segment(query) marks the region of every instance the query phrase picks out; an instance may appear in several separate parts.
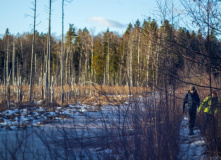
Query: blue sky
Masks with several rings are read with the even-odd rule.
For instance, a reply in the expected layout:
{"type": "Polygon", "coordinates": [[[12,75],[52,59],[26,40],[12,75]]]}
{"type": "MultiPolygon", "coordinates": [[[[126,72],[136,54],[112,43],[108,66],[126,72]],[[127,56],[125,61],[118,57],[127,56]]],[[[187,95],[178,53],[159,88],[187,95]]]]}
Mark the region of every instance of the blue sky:
{"type": "MultiPolygon", "coordinates": [[[[120,34],[124,33],[129,23],[135,23],[137,19],[142,21],[150,16],[153,17],[151,14],[157,7],[155,0],[74,0],[70,3],[65,2],[65,9],[64,30],[66,34],[69,24],[73,24],[78,29],[82,29],[86,27],[90,31],[94,33],[94,35],[104,31],[109,27],[109,30],[118,32],[120,34]]],[[[11,34],[15,35],[19,32],[21,34],[25,32],[31,32],[33,28],[33,6],[34,0],[1,0],[0,5],[0,35],[4,35],[6,28],[8,28],[11,34]]],[[[48,33],[48,12],[49,0],[37,0],[37,24],[36,28],[39,32],[48,33]]],[[[61,6],[62,0],[52,0],[52,5],[51,30],[52,34],[58,37],[61,35],[61,6]]]]}

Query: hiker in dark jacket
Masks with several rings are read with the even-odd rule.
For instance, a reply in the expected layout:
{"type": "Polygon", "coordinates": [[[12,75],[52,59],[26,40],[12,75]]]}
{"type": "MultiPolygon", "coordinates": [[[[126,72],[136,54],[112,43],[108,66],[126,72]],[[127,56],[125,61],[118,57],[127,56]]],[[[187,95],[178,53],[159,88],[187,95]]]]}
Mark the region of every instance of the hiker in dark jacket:
{"type": "Polygon", "coordinates": [[[187,103],[188,119],[189,135],[194,135],[193,130],[195,123],[196,118],[197,108],[200,104],[200,99],[196,89],[195,90],[195,86],[191,86],[187,93],[185,95],[183,99],[182,110],[183,108],[183,113],[185,113],[185,106],[187,103]]]}

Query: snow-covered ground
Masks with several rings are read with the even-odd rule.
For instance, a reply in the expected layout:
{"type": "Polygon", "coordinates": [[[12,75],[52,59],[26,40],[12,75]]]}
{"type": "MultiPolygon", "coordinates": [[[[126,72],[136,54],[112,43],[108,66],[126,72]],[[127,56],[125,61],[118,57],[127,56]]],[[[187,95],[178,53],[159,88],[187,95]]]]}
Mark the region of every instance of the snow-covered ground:
{"type": "Polygon", "coordinates": [[[184,117],[181,124],[180,131],[180,151],[179,158],[183,160],[197,160],[206,159],[205,152],[205,141],[202,135],[201,134],[199,129],[194,129],[194,135],[188,135],[189,131],[188,126],[188,119],[185,115],[184,117]]]}
{"type": "Polygon", "coordinates": [[[99,141],[105,144],[106,135],[111,129],[112,123],[121,126],[121,121],[118,121],[119,116],[123,116],[122,112],[128,108],[127,105],[115,106],[103,106],[99,108],[95,106],[82,105],[76,104],[78,105],[70,105],[67,107],[57,107],[48,112],[48,109],[40,107],[32,107],[21,109],[13,108],[0,113],[0,159],[12,159],[17,156],[17,159],[52,159],[55,157],[50,157],[50,150],[59,155],[55,155],[61,159],[63,155],[69,157],[64,153],[66,148],[64,142],[73,145],[67,147],[73,150],[67,152],[73,152],[77,159],[82,159],[77,157],[87,154],[94,157],[98,154],[110,154],[111,150],[107,148],[94,147],[90,147],[92,141],[99,141]],[[68,143],[63,139],[68,135],[68,143]],[[19,130],[18,126],[22,126],[19,130]],[[84,145],[83,150],[81,145],[84,145]]]}
{"type": "MultiPolygon", "coordinates": [[[[36,107],[30,107],[22,109],[13,108],[9,110],[6,110],[0,113],[0,130],[5,129],[14,130],[18,128],[18,126],[26,126],[24,127],[33,126],[39,126],[43,124],[49,123],[53,120],[61,120],[79,117],[80,116],[84,114],[89,114],[91,113],[96,114],[96,111],[100,111],[99,107],[83,105],[70,105],[67,107],[59,107],[47,109],[48,108],[36,107]],[[48,110],[53,110],[51,111],[48,110]]],[[[110,106],[108,110],[107,108],[109,107],[105,106],[101,108],[104,111],[110,110],[110,106]]]]}

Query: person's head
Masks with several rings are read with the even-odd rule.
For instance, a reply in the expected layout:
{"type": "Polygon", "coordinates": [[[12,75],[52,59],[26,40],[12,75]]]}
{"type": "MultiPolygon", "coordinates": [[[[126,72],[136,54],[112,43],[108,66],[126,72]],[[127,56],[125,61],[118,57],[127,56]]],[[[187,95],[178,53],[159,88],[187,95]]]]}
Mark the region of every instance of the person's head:
{"type": "Polygon", "coordinates": [[[218,96],[216,91],[212,91],[212,98],[216,98],[218,96]]]}
{"type": "Polygon", "coordinates": [[[192,94],[196,91],[195,86],[191,86],[190,89],[190,93],[192,94]]]}

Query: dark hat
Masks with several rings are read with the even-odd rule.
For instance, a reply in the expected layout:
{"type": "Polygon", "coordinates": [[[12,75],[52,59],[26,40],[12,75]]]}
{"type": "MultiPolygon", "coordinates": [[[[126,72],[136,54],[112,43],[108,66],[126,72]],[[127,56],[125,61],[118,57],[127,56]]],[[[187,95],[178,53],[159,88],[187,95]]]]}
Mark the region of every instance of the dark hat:
{"type": "Polygon", "coordinates": [[[196,91],[195,86],[191,86],[190,89],[190,91],[195,91],[195,89],[196,91]]]}
{"type": "Polygon", "coordinates": [[[212,91],[212,95],[213,93],[216,98],[218,95],[216,91],[212,91]]]}

